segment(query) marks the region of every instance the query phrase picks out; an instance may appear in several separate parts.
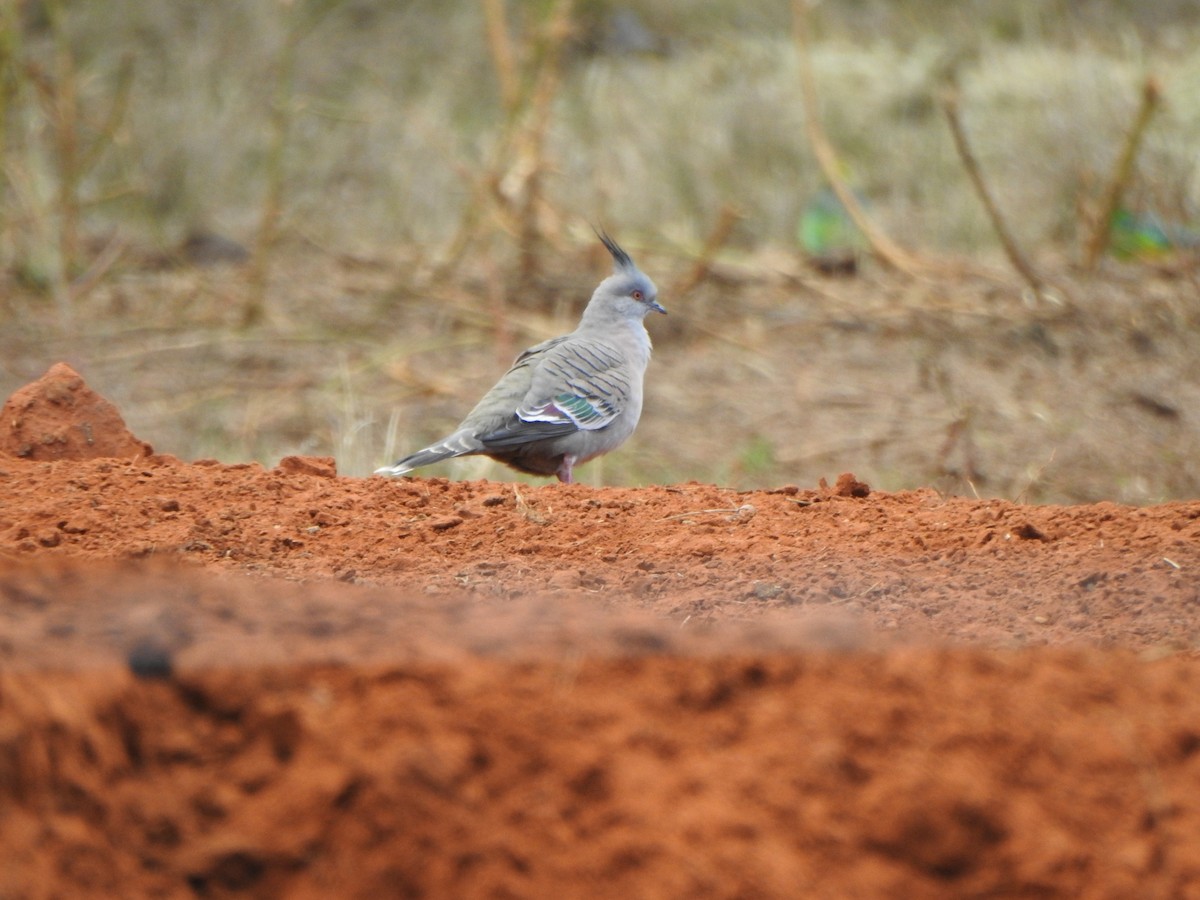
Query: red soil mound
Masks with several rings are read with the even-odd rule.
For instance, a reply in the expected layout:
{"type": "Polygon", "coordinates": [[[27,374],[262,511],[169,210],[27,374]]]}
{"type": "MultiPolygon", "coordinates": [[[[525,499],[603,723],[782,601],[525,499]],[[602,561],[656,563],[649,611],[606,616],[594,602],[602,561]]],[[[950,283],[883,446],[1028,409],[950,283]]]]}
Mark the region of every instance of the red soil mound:
{"type": "Polygon", "coordinates": [[[1189,896],[1200,892],[1200,668],[1199,505],[1047,507],[947,498],[930,491],[879,494],[846,475],[831,489],[736,492],[699,484],[636,490],[337,478],[332,459],[289,458],[276,467],[126,458],[0,462],[0,896],[1089,896],[1189,896]]]}
{"type": "Polygon", "coordinates": [[[105,457],[131,458],[150,455],[153,451],[150,445],[134,437],[127,429],[123,419],[114,405],[90,389],[81,376],[65,363],[56,363],[38,380],[20,389],[11,396],[0,411],[0,453],[31,460],[78,460],[105,457]]]}

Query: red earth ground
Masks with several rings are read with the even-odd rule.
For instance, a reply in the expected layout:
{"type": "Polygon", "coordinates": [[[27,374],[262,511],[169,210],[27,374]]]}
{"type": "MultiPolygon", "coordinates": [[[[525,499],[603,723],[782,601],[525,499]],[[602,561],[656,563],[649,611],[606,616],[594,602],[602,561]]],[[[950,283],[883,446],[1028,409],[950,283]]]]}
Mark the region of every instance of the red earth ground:
{"type": "Polygon", "coordinates": [[[879,494],[845,474],[832,486],[739,492],[701,484],[635,489],[338,478],[332,458],[285,458],[276,469],[156,456],[70,368],[58,365],[4,406],[0,460],[0,897],[1170,897],[1200,897],[1200,502],[1059,507],[945,497],[929,490],[879,494]]]}

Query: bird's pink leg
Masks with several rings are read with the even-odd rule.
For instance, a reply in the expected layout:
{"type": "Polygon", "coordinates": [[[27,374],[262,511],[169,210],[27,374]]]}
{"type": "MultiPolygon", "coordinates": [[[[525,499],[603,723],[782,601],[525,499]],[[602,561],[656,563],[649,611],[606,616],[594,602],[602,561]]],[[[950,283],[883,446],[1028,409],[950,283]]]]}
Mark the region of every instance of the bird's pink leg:
{"type": "Polygon", "coordinates": [[[577,457],[570,455],[565,455],[556,472],[556,476],[561,483],[569,484],[573,482],[572,473],[572,469],[577,457]]]}

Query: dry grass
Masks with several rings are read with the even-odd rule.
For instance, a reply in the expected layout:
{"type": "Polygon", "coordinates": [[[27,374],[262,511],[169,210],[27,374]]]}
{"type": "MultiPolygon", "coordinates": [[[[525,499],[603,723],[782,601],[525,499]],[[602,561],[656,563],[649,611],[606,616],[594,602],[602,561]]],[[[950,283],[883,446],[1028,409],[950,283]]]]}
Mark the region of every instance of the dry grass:
{"type": "MultiPolygon", "coordinates": [[[[1200,480],[1192,461],[1200,444],[1200,387],[1195,378],[1194,349],[1200,337],[1196,279],[1148,275],[1142,268],[1112,268],[1099,278],[1055,270],[1079,302],[1075,309],[1027,305],[1019,287],[966,278],[922,282],[879,276],[832,282],[808,276],[796,259],[759,254],[743,267],[720,264],[668,318],[651,322],[656,348],[642,426],[626,448],[579,471],[585,484],[643,484],[700,480],[740,487],[810,484],[848,470],[880,489],[933,485],[949,492],[1048,501],[1116,500],[1141,503],[1198,495],[1200,480]]],[[[0,339],[4,393],[41,373],[49,360],[66,359],[120,406],[136,434],[183,458],[257,459],[270,466],[289,453],[335,454],[343,474],[362,475],[448,430],[507,365],[511,353],[498,348],[477,287],[413,288],[404,282],[412,260],[399,257],[371,265],[305,252],[280,258],[289,310],[252,332],[233,335],[247,276],[238,269],[122,274],[95,290],[83,312],[92,325],[85,334],[67,338],[33,315],[9,326],[0,339]]],[[[570,328],[579,306],[603,271],[582,248],[560,259],[558,284],[576,302],[557,313],[517,312],[510,323],[516,347],[570,328]]],[[[424,474],[511,479],[509,471],[479,458],[433,466],[424,474]]],[[[642,264],[665,281],[688,271],[684,262],[649,254],[642,264]]]]}
{"type": "MultiPolygon", "coordinates": [[[[1074,306],[1026,305],[1015,279],[941,276],[825,282],[806,275],[795,250],[797,220],[823,181],[808,145],[787,3],[637,3],[656,51],[620,54],[603,44],[612,6],[599,2],[508,6],[507,43],[488,33],[480,2],[147,4],[116,0],[101,6],[67,3],[55,28],[28,5],[22,27],[0,15],[5,214],[0,223],[0,263],[8,275],[0,309],[0,393],[5,394],[65,358],[124,409],[135,431],[168,453],[273,462],[286,453],[335,453],[343,473],[363,474],[451,426],[523,345],[569,328],[605,265],[588,248],[587,219],[611,226],[661,285],[687,286],[660,323],[644,424],[629,448],[581,471],[594,484],[706,479],[735,485],[806,484],[848,469],[881,488],[924,484],[1036,500],[1113,498],[1139,502],[1196,494],[1196,424],[1194,268],[1177,278],[1109,265],[1095,279],[1071,274],[1085,230],[1080,201],[1095,203],[1134,120],[1146,74],[1156,76],[1164,102],[1144,132],[1124,193],[1127,204],[1182,221],[1196,218],[1200,185],[1194,149],[1200,141],[1200,27],[1184,4],[1097,4],[1077,15],[1058,2],[971,4],[971,14],[933,0],[818,5],[813,12],[810,62],[825,131],[875,222],[915,252],[996,262],[996,236],[967,179],[935,99],[948,70],[957,72],[962,125],[1012,233],[1048,280],[1069,287],[1074,306]],[[158,269],[146,263],[196,230],[216,230],[259,250],[251,268],[158,269]],[[457,264],[433,279],[482,192],[490,191],[457,264]],[[64,124],[94,150],[62,175],[64,124]],[[544,43],[573,7],[574,36],[548,56],[544,43]],[[57,74],[40,98],[24,67],[32,61],[57,74]],[[514,173],[537,176],[503,202],[495,190],[514,173]],[[542,256],[524,267],[525,291],[511,291],[522,249],[542,256]],[[46,106],[54,96],[72,97],[73,121],[46,106]]],[[[433,471],[461,477],[508,474],[484,461],[462,460],[433,471]]]]}
{"type": "MultiPolygon", "coordinates": [[[[133,59],[132,97],[113,146],[89,170],[76,172],[85,225],[101,233],[117,225],[137,240],[169,245],[194,228],[214,228],[252,244],[266,215],[280,230],[330,248],[360,250],[449,240],[473,194],[463,171],[486,174],[512,114],[488,52],[482,5],[470,1],[390,5],[344,2],[314,20],[319,3],[146,4],[116,0],[101,7],[71,5],[59,34],[31,27],[23,36],[23,53],[36,58],[62,40],[70,55],[79,108],[106,110],[122,88],[123,60],[133,59]],[[96,203],[120,187],[120,199],[96,203]]],[[[886,14],[875,3],[841,19],[834,3],[816,7],[812,61],[828,130],[860,191],[888,229],[925,249],[972,251],[993,246],[991,229],[966,183],[934,98],[947,65],[961,73],[963,114],[995,191],[1027,246],[1073,240],[1081,177],[1108,172],[1138,103],[1143,75],[1152,69],[1162,81],[1166,108],[1147,134],[1132,201],[1198,205],[1200,189],[1192,147],[1200,140],[1200,45],[1193,22],[1149,32],[1105,22],[1089,33],[1031,3],[999,4],[987,15],[941,10],[937,34],[917,28],[934,4],[909,2],[886,14]]],[[[673,5],[671,13],[643,3],[644,21],[665,48],[663,54],[586,53],[569,43],[539,155],[556,165],[540,175],[540,197],[569,218],[600,218],[689,247],[701,241],[731,202],[743,214],[736,238],[746,246],[791,246],[799,213],[822,181],[805,139],[786,5],[708,3],[673,5]]],[[[54,125],[25,89],[9,111],[8,153],[27,162],[34,195],[53,186],[32,174],[35,159],[53,160],[54,125]]],[[[576,41],[606,28],[605,5],[581,5],[574,15],[576,41]]],[[[533,13],[508,23],[518,40],[536,46],[542,25],[533,13]]],[[[506,76],[538,79],[539,69],[506,76]]],[[[47,216],[53,192],[38,207],[47,216]]]]}

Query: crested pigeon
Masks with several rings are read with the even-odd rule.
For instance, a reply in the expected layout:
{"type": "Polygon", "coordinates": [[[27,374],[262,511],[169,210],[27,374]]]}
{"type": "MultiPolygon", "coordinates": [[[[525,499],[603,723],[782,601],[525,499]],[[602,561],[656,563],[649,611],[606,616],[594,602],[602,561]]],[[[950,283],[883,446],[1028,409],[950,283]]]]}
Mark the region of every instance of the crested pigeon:
{"type": "Polygon", "coordinates": [[[450,458],[467,455],[485,455],[525,473],[556,476],[562,483],[572,483],[574,467],[616,449],[630,437],[638,423],[643,403],[643,381],[652,346],[643,321],[650,311],[665,313],[653,282],[605,232],[596,233],[614,259],[614,272],[596,288],[574,332],[538,344],[519,354],[511,368],[447,437],[377,471],[376,475],[401,476],[417,468],[450,458]]]}

